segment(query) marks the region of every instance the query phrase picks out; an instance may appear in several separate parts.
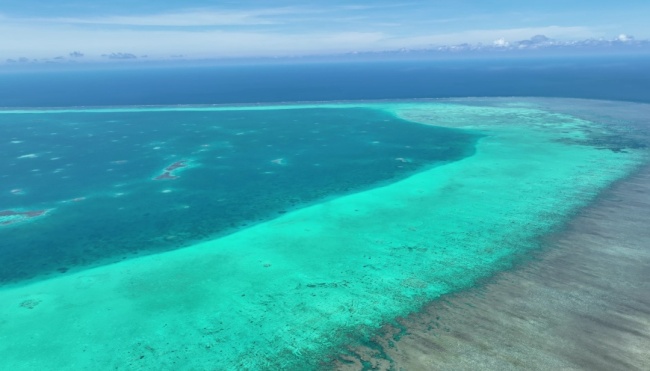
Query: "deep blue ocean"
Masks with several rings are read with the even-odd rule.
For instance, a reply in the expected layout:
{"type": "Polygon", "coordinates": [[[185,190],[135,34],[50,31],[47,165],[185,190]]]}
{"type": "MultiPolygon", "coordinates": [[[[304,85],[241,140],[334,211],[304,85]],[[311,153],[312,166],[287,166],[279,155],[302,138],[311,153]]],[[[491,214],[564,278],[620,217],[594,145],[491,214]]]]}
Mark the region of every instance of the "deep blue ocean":
{"type": "MultiPolygon", "coordinates": [[[[320,200],[365,189],[408,176],[419,170],[472,155],[477,136],[463,132],[410,123],[377,111],[362,109],[302,109],[268,111],[108,112],[0,114],[0,282],[13,282],[49,274],[62,274],[74,268],[120,260],[138,254],[168,250],[222,235],[320,200]]],[[[151,64],[91,67],[6,68],[0,71],[0,108],[39,107],[231,104],[491,96],[569,97],[650,102],[650,57],[591,58],[483,59],[424,61],[281,62],[183,66],[151,64]]]]}
{"type": "Polygon", "coordinates": [[[41,107],[137,105],[214,104],[277,102],[432,98],[482,96],[524,96],[584,98],[641,102],[650,102],[650,56],[573,57],[523,58],[472,58],[445,60],[361,61],[317,62],[282,61],[251,63],[224,63],[217,65],[162,65],[150,64],[90,67],[53,66],[46,68],[0,69],[0,107],[41,107]]]}

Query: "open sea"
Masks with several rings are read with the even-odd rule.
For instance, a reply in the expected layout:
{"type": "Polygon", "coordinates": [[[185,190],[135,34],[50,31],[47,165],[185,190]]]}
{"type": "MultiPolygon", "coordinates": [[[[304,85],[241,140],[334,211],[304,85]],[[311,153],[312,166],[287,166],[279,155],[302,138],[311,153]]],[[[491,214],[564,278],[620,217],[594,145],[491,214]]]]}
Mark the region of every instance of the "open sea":
{"type": "Polygon", "coordinates": [[[211,104],[272,103],[285,102],[470,97],[530,96],[541,97],[565,97],[642,102],[650,102],[650,73],[647,68],[650,56],[585,56],[579,57],[514,58],[473,58],[447,60],[315,62],[270,62],[227,64],[217,66],[153,65],[128,65],[100,67],[80,66],[55,66],[29,69],[0,71],[0,107],[53,107],[88,106],[211,104]]]}
{"type": "MultiPolygon", "coordinates": [[[[392,343],[424,331],[434,337],[462,328],[457,322],[445,324],[427,311],[456,295],[483,289],[495,277],[545,261],[543,253],[563,250],[550,243],[614,188],[650,165],[650,58],[641,56],[524,59],[235,63],[214,65],[54,66],[0,70],[0,368],[15,370],[54,369],[184,369],[188,370],[369,369],[436,369],[436,354],[444,355],[447,343],[426,348],[433,359],[416,366],[392,343]],[[421,315],[424,320],[402,318],[421,315]]],[[[560,365],[552,352],[539,358],[538,367],[581,367],[589,363],[570,359],[560,365]]],[[[626,369],[625,364],[611,363],[602,369],[626,369]]],[[[524,364],[504,363],[517,369],[531,369],[524,364]]]]}

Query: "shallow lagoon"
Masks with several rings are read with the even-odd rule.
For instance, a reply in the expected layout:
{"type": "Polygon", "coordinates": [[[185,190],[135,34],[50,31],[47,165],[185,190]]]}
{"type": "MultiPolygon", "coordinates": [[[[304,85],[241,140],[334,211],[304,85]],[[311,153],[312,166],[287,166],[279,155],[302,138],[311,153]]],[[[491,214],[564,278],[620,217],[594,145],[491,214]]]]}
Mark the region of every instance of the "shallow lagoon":
{"type": "MultiPolygon", "coordinates": [[[[567,111],[594,103],[576,100],[568,107],[563,101],[504,99],[476,101],[392,102],[315,105],[321,109],[363,108],[406,120],[461,130],[479,138],[472,155],[436,166],[425,167],[406,178],[311,204],[228,235],[181,249],[138,258],[27,284],[8,286],[0,292],[2,321],[0,354],[12,368],[64,367],[71,364],[83,369],[99,364],[120,368],[182,367],[196,369],[322,368],[343,346],[369,339],[382,325],[419,309],[443,295],[470,288],[498,272],[509,269],[540,248],[542,237],[561,229],[578,212],[619,179],[627,177],[648,160],[643,138],[634,129],[635,120],[574,116],[567,111]]],[[[269,113],[306,107],[302,106],[275,107],[269,113]]]]}

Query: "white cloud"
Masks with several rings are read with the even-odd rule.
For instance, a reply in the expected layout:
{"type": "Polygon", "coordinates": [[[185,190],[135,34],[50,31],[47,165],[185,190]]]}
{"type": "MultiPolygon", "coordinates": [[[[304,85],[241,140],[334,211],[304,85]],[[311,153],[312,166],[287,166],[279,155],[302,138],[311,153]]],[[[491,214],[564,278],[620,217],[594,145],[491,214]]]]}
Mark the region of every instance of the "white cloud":
{"type": "Polygon", "coordinates": [[[79,23],[111,25],[140,26],[181,27],[204,26],[264,25],[279,23],[273,20],[268,16],[282,14],[279,12],[274,13],[270,11],[266,12],[261,11],[255,12],[222,12],[208,11],[206,12],[196,11],[171,14],[161,14],[142,16],[117,16],[93,19],[81,20],[75,20],[79,23]]]}
{"type": "Polygon", "coordinates": [[[497,47],[507,47],[511,44],[508,42],[503,38],[499,38],[493,42],[493,45],[497,47]]]}
{"type": "Polygon", "coordinates": [[[403,41],[410,46],[425,46],[448,45],[466,43],[478,43],[491,44],[496,40],[502,39],[507,40],[518,40],[527,39],[534,35],[545,35],[551,38],[563,40],[592,38],[603,36],[600,32],[587,27],[575,26],[549,26],[545,27],[516,28],[502,29],[477,29],[451,33],[430,34],[404,38],[403,41]]]}
{"type": "Polygon", "coordinates": [[[618,41],[623,42],[628,42],[634,40],[634,37],[629,35],[624,34],[620,34],[617,38],[618,41]]]}
{"type": "Polygon", "coordinates": [[[259,9],[248,11],[220,11],[208,9],[199,9],[189,10],[173,13],[168,13],[141,15],[90,17],[85,18],[65,17],[32,18],[12,19],[0,16],[0,20],[6,22],[11,21],[18,23],[64,25],[83,25],[106,26],[110,25],[123,26],[191,27],[204,26],[235,26],[240,25],[244,26],[277,24],[279,21],[272,19],[277,16],[301,13],[305,10],[287,7],[285,8],[277,8],[259,9]]]}

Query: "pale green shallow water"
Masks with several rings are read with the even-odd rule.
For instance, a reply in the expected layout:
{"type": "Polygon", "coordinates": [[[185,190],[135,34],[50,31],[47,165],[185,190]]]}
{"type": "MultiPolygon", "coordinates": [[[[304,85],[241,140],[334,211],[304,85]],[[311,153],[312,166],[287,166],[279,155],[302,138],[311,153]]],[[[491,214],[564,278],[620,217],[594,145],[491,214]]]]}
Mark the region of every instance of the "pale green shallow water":
{"type": "Polygon", "coordinates": [[[647,159],[644,149],[611,150],[589,144],[591,138],[608,133],[607,127],[570,116],[538,110],[533,104],[503,104],[498,108],[434,102],[326,105],[321,107],[370,107],[390,112],[409,120],[476,131],[484,135],[474,156],[425,171],[398,182],[314,205],[231,235],[184,249],[136,259],[0,291],[0,361],[6,370],[55,369],[306,369],[319,367],[330,352],[393,319],[419,309],[425,303],[447,293],[469,287],[497,271],[509,268],[517,257],[538,246],[538,238],[562,226],[570,216],[616,180],[626,176],[647,159]]]}

